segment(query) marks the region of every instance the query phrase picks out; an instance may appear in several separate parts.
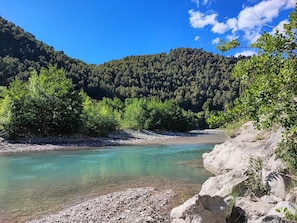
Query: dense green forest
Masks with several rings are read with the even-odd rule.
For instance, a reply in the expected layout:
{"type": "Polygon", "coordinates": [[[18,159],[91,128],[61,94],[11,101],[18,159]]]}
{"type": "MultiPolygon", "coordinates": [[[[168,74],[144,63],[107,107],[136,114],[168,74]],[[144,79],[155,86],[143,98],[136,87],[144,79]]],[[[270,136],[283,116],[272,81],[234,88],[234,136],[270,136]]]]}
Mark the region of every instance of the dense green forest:
{"type": "Polygon", "coordinates": [[[90,96],[95,99],[101,99],[105,97],[113,98],[115,97],[119,98],[123,101],[127,98],[145,98],[153,96],[162,100],[173,99],[183,108],[194,112],[223,110],[225,106],[233,103],[234,99],[238,97],[239,83],[230,74],[234,65],[238,62],[238,58],[228,57],[221,56],[206,52],[201,49],[180,48],[171,50],[169,53],[162,53],[153,55],[131,56],[119,60],[115,60],[99,65],[91,65],[69,57],[60,51],[56,51],[51,47],[35,39],[35,37],[21,28],[6,20],[0,17],[0,85],[7,86],[16,76],[22,80],[28,80],[33,70],[40,71],[42,67],[47,67],[52,64],[65,70],[67,77],[71,78],[74,84],[76,89],[82,89],[90,96]]]}
{"type": "Polygon", "coordinates": [[[42,68],[38,74],[35,70],[26,83],[17,78],[11,82],[9,87],[2,89],[0,101],[0,130],[3,136],[7,138],[14,138],[23,137],[30,138],[36,136],[55,136],[81,133],[85,135],[96,136],[106,136],[110,132],[117,129],[134,129],[138,130],[147,129],[156,130],[187,131],[196,127],[197,119],[193,112],[183,110],[174,100],[168,100],[162,101],[153,97],[146,99],[128,98],[123,102],[117,98],[112,99],[108,98],[104,98],[98,101],[92,99],[82,91],[75,90],[71,79],[67,78],[64,70],[59,69],[55,66],[50,65],[48,69],[42,68]]]}
{"type": "Polygon", "coordinates": [[[233,101],[239,96],[239,82],[230,75],[234,65],[238,62],[239,58],[221,56],[206,52],[201,49],[181,48],[173,49],[169,52],[151,55],[129,56],[119,60],[113,60],[100,65],[87,64],[80,60],[70,58],[61,51],[55,51],[53,47],[49,46],[38,40],[31,34],[10,22],[0,17],[0,91],[1,95],[0,124],[1,130],[9,137],[29,135],[44,135],[67,134],[80,132],[91,135],[105,135],[116,128],[149,129],[160,129],[176,131],[186,131],[192,128],[203,128],[208,127],[206,120],[210,114],[215,114],[233,105],[233,101]]]}

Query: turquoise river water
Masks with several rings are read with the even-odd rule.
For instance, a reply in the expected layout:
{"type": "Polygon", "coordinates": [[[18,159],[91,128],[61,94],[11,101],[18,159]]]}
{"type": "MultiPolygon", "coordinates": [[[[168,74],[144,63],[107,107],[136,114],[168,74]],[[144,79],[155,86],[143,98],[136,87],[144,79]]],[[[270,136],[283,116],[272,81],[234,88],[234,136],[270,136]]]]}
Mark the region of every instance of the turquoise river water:
{"type": "Polygon", "coordinates": [[[120,190],[133,187],[152,186],[158,189],[171,189],[178,194],[182,195],[183,199],[193,195],[199,191],[201,184],[211,175],[202,166],[201,154],[212,149],[214,145],[204,144],[198,145],[169,145],[147,146],[128,146],[106,147],[89,150],[55,151],[47,152],[35,152],[4,155],[0,155],[0,219],[13,219],[13,221],[22,221],[54,212],[71,205],[93,197],[120,190]]]}

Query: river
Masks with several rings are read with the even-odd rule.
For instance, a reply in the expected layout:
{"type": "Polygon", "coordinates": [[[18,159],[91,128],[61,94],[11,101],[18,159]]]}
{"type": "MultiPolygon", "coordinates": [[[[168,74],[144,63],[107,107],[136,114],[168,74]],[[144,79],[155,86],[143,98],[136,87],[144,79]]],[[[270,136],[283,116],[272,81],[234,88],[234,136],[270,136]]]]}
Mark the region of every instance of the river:
{"type": "Polygon", "coordinates": [[[152,186],[158,189],[173,189],[175,193],[180,196],[181,201],[188,198],[199,191],[201,184],[211,175],[202,167],[202,154],[212,149],[214,145],[210,144],[184,145],[181,144],[177,145],[157,145],[123,146],[103,147],[97,149],[87,150],[56,151],[42,152],[34,152],[20,153],[0,156],[0,213],[10,219],[17,221],[23,221],[58,211],[58,210],[93,197],[124,189],[135,187],[152,186]]]}

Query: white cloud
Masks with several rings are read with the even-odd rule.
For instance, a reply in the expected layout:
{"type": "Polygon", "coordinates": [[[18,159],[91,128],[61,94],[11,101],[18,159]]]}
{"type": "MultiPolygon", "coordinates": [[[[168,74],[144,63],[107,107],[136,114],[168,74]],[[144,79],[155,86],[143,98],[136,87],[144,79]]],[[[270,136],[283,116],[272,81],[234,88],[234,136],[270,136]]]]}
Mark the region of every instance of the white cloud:
{"type": "Polygon", "coordinates": [[[217,23],[213,26],[211,30],[215,33],[222,34],[226,32],[226,31],[230,29],[228,25],[223,23],[219,23],[219,22],[217,23]]]}
{"type": "MultiPolygon", "coordinates": [[[[202,0],[202,5],[212,4],[211,3],[212,0],[202,0]]],[[[200,4],[200,0],[191,0],[191,2],[196,3],[196,4],[199,9],[200,4]]]]}
{"type": "Polygon", "coordinates": [[[279,15],[280,10],[285,6],[286,6],[286,1],[288,0],[270,0],[266,1],[263,1],[259,3],[252,7],[247,7],[242,10],[239,14],[237,19],[237,23],[238,29],[242,30],[245,29],[251,29],[255,27],[265,25],[263,24],[268,23],[270,22],[279,15]]]}
{"type": "Polygon", "coordinates": [[[252,50],[248,50],[244,51],[237,53],[234,55],[235,57],[244,56],[251,56],[256,54],[256,52],[252,50]]]}
{"type": "Polygon", "coordinates": [[[209,0],[203,0],[203,5],[205,5],[209,3],[209,0]]]}
{"type": "Polygon", "coordinates": [[[261,27],[257,27],[253,29],[249,29],[245,30],[244,35],[244,39],[251,43],[255,43],[257,40],[261,35],[261,27]]]}
{"type": "Polygon", "coordinates": [[[218,22],[216,20],[217,14],[215,14],[205,15],[205,14],[198,11],[191,10],[189,11],[190,17],[190,23],[193,28],[202,28],[208,25],[214,25],[218,22]]]}
{"type": "Polygon", "coordinates": [[[234,34],[236,33],[231,34],[233,35],[227,35],[226,38],[228,41],[233,41],[231,40],[237,39],[240,37],[234,34]]]}
{"type": "Polygon", "coordinates": [[[229,18],[226,23],[230,29],[235,30],[237,29],[237,19],[235,18],[229,18]]]}
{"type": "Polygon", "coordinates": [[[263,0],[255,5],[251,7],[246,7],[238,14],[236,28],[232,29],[232,32],[240,31],[244,31],[244,39],[253,44],[260,36],[262,32],[262,26],[269,26],[269,23],[279,16],[280,11],[284,9],[293,2],[296,2],[296,0],[263,0]]]}
{"type": "Polygon", "coordinates": [[[220,40],[220,38],[218,37],[212,40],[212,44],[215,45],[219,44],[220,40]]]}
{"type": "Polygon", "coordinates": [[[272,31],[269,33],[272,35],[274,35],[276,32],[277,31],[281,32],[279,33],[285,34],[284,31],[284,25],[289,23],[289,20],[286,19],[280,22],[279,23],[276,27],[274,27],[272,31]]]}
{"type": "Polygon", "coordinates": [[[197,41],[201,38],[199,36],[195,36],[194,40],[197,41]]]}
{"type": "MultiPolygon", "coordinates": [[[[189,11],[190,17],[190,23],[193,28],[203,28],[207,26],[211,26],[211,32],[219,34],[223,34],[229,31],[233,34],[226,37],[232,39],[238,38],[239,32],[243,32],[243,39],[250,43],[254,43],[261,35],[263,26],[269,27],[271,22],[278,17],[281,11],[290,8],[295,8],[297,0],[265,0],[257,1],[251,0],[249,1],[256,4],[252,6],[243,6],[243,9],[239,12],[237,16],[232,18],[228,18],[225,22],[218,21],[218,13],[210,13],[206,14],[200,11],[191,10],[189,11]]],[[[201,2],[206,4],[210,4],[213,0],[191,0],[197,3],[201,2]]],[[[278,29],[281,30],[285,21],[285,20],[272,30],[273,34],[277,28],[278,29]]]]}
{"type": "Polygon", "coordinates": [[[293,8],[295,8],[297,1],[297,0],[287,0],[286,7],[286,9],[293,8]]]}

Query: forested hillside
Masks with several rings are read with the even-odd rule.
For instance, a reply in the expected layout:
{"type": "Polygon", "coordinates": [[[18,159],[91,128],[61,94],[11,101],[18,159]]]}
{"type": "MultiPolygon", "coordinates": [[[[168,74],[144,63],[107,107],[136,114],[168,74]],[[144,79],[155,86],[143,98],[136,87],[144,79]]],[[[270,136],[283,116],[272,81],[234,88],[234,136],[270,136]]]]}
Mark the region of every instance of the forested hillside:
{"type": "Polygon", "coordinates": [[[84,84],[78,81],[86,79],[91,72],[91,66],[79,60],[73,59],[67,56],[62,51],[55,51],[54,48],[35,39],[33,35],[25,31],[21,28],[6,20],[0,17],[0,85],[7,85],[17,76],[21,79],[28,79],[32,70],[40,71],[41,67],[48,67],[49,64],[54,64],[61,68],[64,68],[67,72],[68,76],[72,77],[74,84],[82,86],[84,84]],[[79,79],[74,78],[79,76],[79,79]]]}
{"type": "Polygon", "coordinates": [[[62,51],[56,52],[54,48],[39,41],[31,34],[26,32],[21,28],[11,23],[0,17],[0,85],[6,86],[17,76],[23,80],[27,80],[32,70],[39,72],[42,67],[47,67],[51,64],[57,65],[58,68],[63,68],[68,76],[72,79],[76,89],[84,89],[87,94],[93,98],[100,99],[104,97],[108,97],[112,98],[117,97],[123,100],[127,98],[138,98],[154,96],[162,100],[169,99],[175,99],[184,109],[196,112],[205,111],[222,110],[226,104],[231,104],[238,95],[239,84],[230,75],[232,68],[239,59],[225,57],[206,52],[201,49],[180,48],[172,50],[168,53],[162,53],[153,55],[131,56],[118,60],[111,61],[100,65],[89,65],[79,60],[68,57],[62,51]]]}

